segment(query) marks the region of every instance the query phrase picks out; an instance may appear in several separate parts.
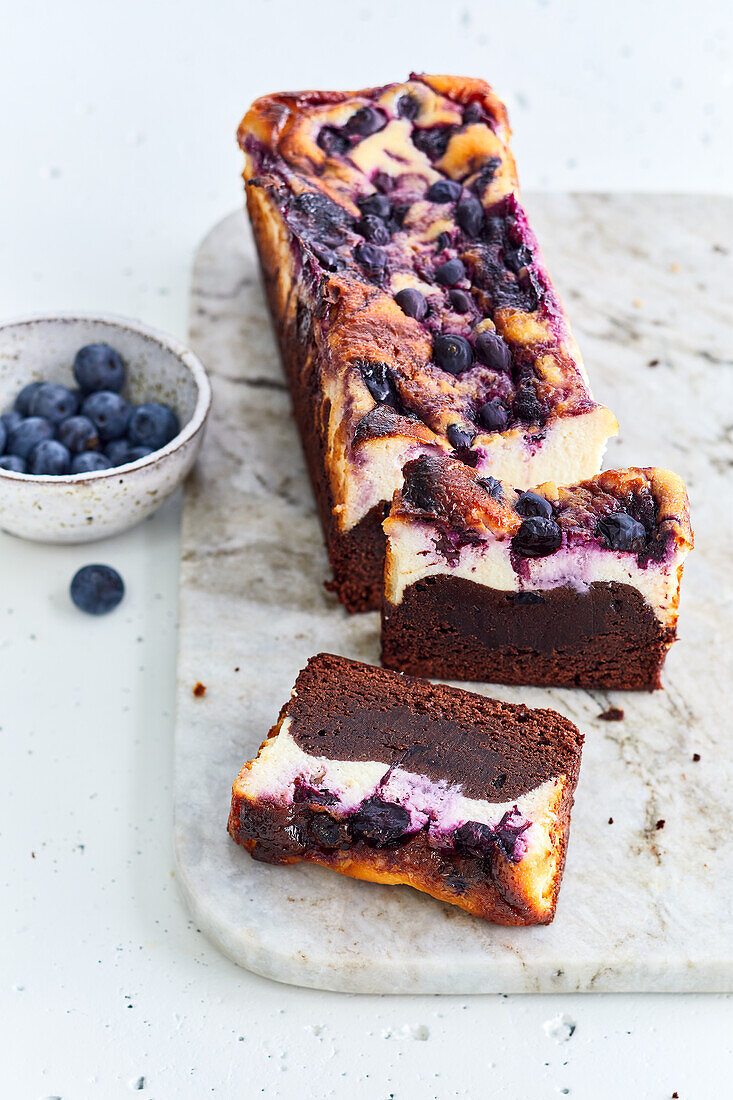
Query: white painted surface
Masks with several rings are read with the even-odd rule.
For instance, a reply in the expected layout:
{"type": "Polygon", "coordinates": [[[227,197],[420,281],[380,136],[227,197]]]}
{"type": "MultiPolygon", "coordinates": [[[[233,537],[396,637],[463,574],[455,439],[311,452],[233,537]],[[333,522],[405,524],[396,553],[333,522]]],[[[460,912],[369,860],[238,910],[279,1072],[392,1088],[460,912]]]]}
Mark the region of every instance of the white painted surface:
{"type": "MultiPolygon", "coordinates": [[[[0,816],[2,1093],[12,1098],[127,1097],[142,1075],[146,1098],[351,1096],[355,1098],[552,1097],[568,1089],[573,1097],[704,1098],[723,1088],[733,1066],[732,1002],[723,996],[533,996],[461,998],[351,997],[285,988],[247,974],[222,958],[187,922],[171,876],[170,801],[178,539],[178,507],[173,503],[141,528],[100,546],[98,557],[123,570],[129,597],[115,614],[98,622],[77,616],[64,595],[72,573],[90,558],[84,549],[42,547],[0,538],[0,816]]],[[[524,186],[733,192],[731,9],[726,0],[599,4],[559,2],[385,4],[158,1],[113,6],[86,1],[6,3],[0,47],[0,210],[0,301],[3,316],[63,308],[125,312],[185,337],[189,264],[198,239],[239,200],[234,127],[253,95],[280,87],[359,84],[400,76],[411,67],[486,74],[509,99],[524,186]]]]}

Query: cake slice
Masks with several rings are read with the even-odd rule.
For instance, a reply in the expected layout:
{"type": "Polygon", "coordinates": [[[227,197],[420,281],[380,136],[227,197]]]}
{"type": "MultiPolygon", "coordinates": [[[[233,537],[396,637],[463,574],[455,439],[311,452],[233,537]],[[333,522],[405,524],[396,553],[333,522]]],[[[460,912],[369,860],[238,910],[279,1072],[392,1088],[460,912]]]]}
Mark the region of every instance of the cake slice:
{"type": "Polygon", "coordinates": [[[583,737],[569,721],[553,711],[500,702],[451,687],[432,684],[333,655],[320,654],[310,659],[255,760],[245,764],[234,784],[228,833],[258,860],[282,865],[307,860],[351,877],[389,884],[406,884],[485,919],[507,925],[547,924],[554,916],[563,869],[583,737]]]}
{"type": "Polygon", "coordinates": [[[335,592],[351,611],[380,606],[384,552],[383,520],[406,461],[424,453],[456,454],[479,470],[526,487],[547,479],[576,480],[598,472],[607,438],[618,430],[614,415],[593,399],[583,362],[520,199],[505,106],[484,80],[415,74],[405,82],[350,92],[309,91],[268,95],[253,103],[237,133],[245,158],[246,195],[267,294],[329,550],[335,592]]]}
{"type": "Polygon", "coordinates": [[[675,638],[683,563],[693,544],[687,495],[681,479],[667,471],[651,468],[608,471],[568,488],[549,483],[523,493],[493,478],[478,476],[459,461],[425,456],[406,465],[403,490],[397,494],[385,528],[388,538],[382,628],[382,654],[384,666],[424,676],[515,684],[651,690],[660,687],[660,674],[666,654],[675,638]]]}

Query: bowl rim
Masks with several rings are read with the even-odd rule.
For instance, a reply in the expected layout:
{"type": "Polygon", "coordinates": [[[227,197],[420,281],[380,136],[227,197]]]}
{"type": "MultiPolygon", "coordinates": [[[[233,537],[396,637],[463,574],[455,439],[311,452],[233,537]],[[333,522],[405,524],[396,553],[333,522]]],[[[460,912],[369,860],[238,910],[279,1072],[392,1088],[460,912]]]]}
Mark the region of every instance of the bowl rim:
{"type": "Polygon", "coordinates": [[[198,356],[175,336],[140,321],[110,312],[60,311],[50,314],[29,314],[0,321],[0,332],[6,329],[41,323],[97,322],[129,331],[153,341],[175,355],[189,370],[194,380],[197,393],[196,403],[190,419],[173,439],[163,447],[140,459],[104,470],[75,474],[49,475],[35,475],[7,470],[0,467],[0,479],[25,484],[62,484],[77,485],[100,481],[153,465],[178,450],[198,433],[205,423],[212,401],[211,385],[206,370],[198,356]]]}

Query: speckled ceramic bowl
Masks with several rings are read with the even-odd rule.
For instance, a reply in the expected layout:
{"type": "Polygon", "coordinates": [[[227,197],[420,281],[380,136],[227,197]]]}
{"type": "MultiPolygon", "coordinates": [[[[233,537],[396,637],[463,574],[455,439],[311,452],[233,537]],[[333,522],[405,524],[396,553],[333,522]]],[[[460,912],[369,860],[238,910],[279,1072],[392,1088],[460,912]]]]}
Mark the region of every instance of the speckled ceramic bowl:
{"type": "Polygon", "coordinates": [[[137,322],[106,315],[60,314],[55,316],[20,319],[0,325],[0,409],[8,408],[21,388],[30,381],[47,380],[73,386],[72,364],[77,349],[92,342],[107,342],[121,354],[127,366],[127,381],[124,395],[135,404],[154,399],[171,405],[180,417],[181,431],[167,446],[140,460],[110,470],[71,476],[30,476],[0,469],[0,528],[15,535],[44,542],[70,543],[90,541],[120,532],[147,517],[178,487],[190,470],[199,450],[212,395],[206,372],[197,357],[175,340],[137,322]]]}

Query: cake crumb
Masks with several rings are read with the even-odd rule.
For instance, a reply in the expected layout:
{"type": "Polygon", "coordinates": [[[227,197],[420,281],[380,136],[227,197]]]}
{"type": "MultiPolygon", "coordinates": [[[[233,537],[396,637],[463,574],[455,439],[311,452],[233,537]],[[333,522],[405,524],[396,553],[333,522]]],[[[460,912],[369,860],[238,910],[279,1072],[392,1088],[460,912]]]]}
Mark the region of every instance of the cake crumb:
{"type": "Polygon", "coordinates": [[[679,1100],[679,1095],[677,1091],[676,1091],[672,1093],[672,1100],[679,1100]]]}
{"type": "Polygon", "coordinates": [[[693,762],[698,762],[702,759],[699,753],[695,752],[692,757],[693,762]]]}
{"type": "Polygon", "coordinates": [[[643,304],[642,300],[640,299],[635,299],[633,302],[633,306],[636,308],[641,308],[643,304]]]}
{"type": "Polygon", "coordinates": [[[204,696],[207,689],[205,685],[201,682],[197,681],[192,690],[194,696],[198,698],[204,696]]]}
{"type": "Polygon", "coordinates": [[[657,358],[655,358],[648,361],[648,366],[653,368],[654,367],[658,366],[660,364],[660,360],[657,358]]]}
{"type": "Polygon", "coordinates": [[[680,270],[680,266],[678,263],[674,262],[670,264],[670,271],[673,273],[678,273],[680,270]]]}
{"type": "Polygon", "coordinates": [[[615,822],[614,821],[613,817],[609,817],[608,822],[609,825],[611,825],[615,822]]]}
{"type": "Polygon", "coordinates": [[[655,829],[660,830],[664,828],[666,823],[665,819],[660,819],[656,821],[655,829]]]}
{"type": "Polygon", "coordinates": [[[612,706],[597,716],[599,720],[610,721],[620,721],[624,719],[625,713],[623,709],[618,707],[612,706]]]}

